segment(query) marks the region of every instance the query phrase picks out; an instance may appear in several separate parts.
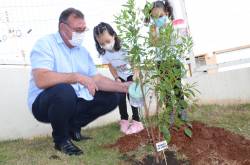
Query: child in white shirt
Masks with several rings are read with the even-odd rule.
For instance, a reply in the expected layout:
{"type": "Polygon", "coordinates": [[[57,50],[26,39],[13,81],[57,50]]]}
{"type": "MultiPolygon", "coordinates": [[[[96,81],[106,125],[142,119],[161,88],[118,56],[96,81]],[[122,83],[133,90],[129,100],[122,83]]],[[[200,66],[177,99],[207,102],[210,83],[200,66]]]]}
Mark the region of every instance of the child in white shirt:
{"type": "MultiPolygon", "coordinates": [[[[129,81],[133,81],[133,73],[131,69],[132,69],[127,59],[127,52],[123,51],[121,48],[121,43],[116,33],[112,27],[109,24],[102,22],[101,23],[94,27],[94,39],[96,44],[96,48],[100,55],[101,55],[104,64],[108,64],[109,68],[110,71],[116,81],[120,81],[124,82],[129,81]]],[[[132,120],[131,124],[128,120],[128,117],[126,99],[126,94],[120,94],[122,95],[121,100],[119,106],[119,111],[121,116],[120,127],[121,132],[128,134],[137,133],[143,130],[144,129],[143,125],[140,121],[139,115],[138,112],[138,108],[131,106],[133,115],[132,116],[132,120]]]]}

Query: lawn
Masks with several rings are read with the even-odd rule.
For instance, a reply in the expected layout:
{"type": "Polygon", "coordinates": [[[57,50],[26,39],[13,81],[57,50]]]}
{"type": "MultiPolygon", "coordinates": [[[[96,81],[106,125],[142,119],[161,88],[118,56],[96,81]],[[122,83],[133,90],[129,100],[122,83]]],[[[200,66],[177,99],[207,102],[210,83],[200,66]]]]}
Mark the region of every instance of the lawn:
{"type": "Polygon", "coordinates": [[[231,131],[232,132],[242,135],[250,139],[250,104],[242,104],[240,105],[221,106],[217,105],[205,105],[198,107],[198,109],[191,112],[190,115],[191,119],[194,120],[200,121],[209,125],[210,126],[221,127],[231,131]]]}
{"type": "MultiPolygon", "coordinates": [[[[82,132],[95,138],[94,139],[76,143],[79,146],[84,150],[84,155],[80,156],[67,156],[53,149],[53,145],[51,137],[41,137],[30,140],[21,139],[12,141],[6,141],[0,142],[0,164],[9,165],[58,165],[67,164],[78,165],[125,165],[124,161],[125,157],[116,150],[103,147],[104,145],[114,143],[122,135],[119,131],[119,126],[115,123],[102,127],[84,131],[82,132]]],[[[238,134],[240,134],[250,139],[250,104],[243,104],[245,105],[222,106],[216,105],[200,106],[195,110],[189,113],[192,120],[197,120],[205,123],[211,126],[222,127],[238,134]]],[[[142,155],[146,153],[151,152],[152,148],[146,146],[131,154],[138,155],[142,155]]]]}
{"type": "Polygon", "coordinates": [[[51,137],[47,137],[35,138],[31,140],[20,140],[0,142],[0,164],[9,165],[58,165],[66,164],[65,165],[71,164],[74,165],[99,165],[101,164],[110,165],[114,164],[115,165],[119,164],[119,157],[122,157],[117,151],[104,149],[102,145],[115,142],[115,141],[120,135],[118,125],[112,124],[101,128],[97,128],[92,130],[83,131],[87,134],[95,138],[94,139],[86,141],[75,143],[78,146],[84,150],[84,155],[80,156],[68,156],[61,153],[53,149],[53,145],[51,137]]]}

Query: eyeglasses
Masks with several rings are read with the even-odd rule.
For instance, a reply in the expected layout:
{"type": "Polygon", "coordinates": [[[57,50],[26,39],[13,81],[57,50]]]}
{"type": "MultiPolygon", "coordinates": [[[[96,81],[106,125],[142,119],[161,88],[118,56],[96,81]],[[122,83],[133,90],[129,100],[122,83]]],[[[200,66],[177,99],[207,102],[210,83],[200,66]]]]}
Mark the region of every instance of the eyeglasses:
{"type": "Polygon", "coordinates": [[[90,28],[86,27],[82,29],[81,28],[75,29],[71,27],[68,23],[64,22],[62,22],[66,25],[68,25],[66,26],[70,28],[69,29],[73,32],[81,33],[85,33],[86,32],[90,30],[88,29],[90,28]]]}

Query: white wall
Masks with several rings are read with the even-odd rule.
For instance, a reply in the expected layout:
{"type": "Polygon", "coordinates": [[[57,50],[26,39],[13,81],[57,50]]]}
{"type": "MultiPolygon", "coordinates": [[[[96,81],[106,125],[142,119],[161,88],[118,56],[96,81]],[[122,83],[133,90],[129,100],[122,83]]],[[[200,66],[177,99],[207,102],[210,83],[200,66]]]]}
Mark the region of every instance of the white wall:
{"type": "Polygon", "coordinates": [[[29,74],[29,67],[10,67],[2,66],[0,69],[1,80],[0,83],[1,88],[0,101],[1,99],[0,106],[0,140],[12,138],[25,137],[42,134],[46,134],[50,128],[46,125],[42,125],[35,121],[26,104],[28,86],[29,74]]]}
{"type": "Polygon", "coordinates": [[[250,1],[246,0],[191,0],[185,0],[186,7],[188,18],[189,25],[194,42],[194,53],[197,54],[209,53],[213,51],[244,45],[250,44],[250,24],[249,20],[250,14],[249,9],[250,1]]]}
{"type": "Polygon", "coordinates": [[[192,82],[197,82],[197,89],[202,93],[197,95],[197,99],[199,100],[199,103],[206,104],[224,104],[245,103],[250,103],[250,89],[249,85],[250,79],[250,68],[244,68],[246,69],[233,70],[225,72],[220,72],[216,74],[205,74],[187,79],[187,82],[194,83],[192,82]]]}
{"type": "MultiPolygon", "coordinates": [[[[1,88],[0,99],[1,100],[0,105],[0,140],[14,139],[19,138],[25,138],[42,135],[51,135],[51,128],[49,124],[44,124],[37,121],[29,110],[27,106],[27,98],[28,84],[30,72],[30,67],[16,66],[13,67],[9,66],[1,66],[0,71],[1,79],[0,84],[1,88]]],[[[86,127],[100,126],[104,125],[108,123],[117,121],[120,119],[118,108],[111,113],[107,115],[100,118],[86,127]]],[[[101,69],[100,73],[104,74],[110,77],[111,74],[109,73],[108,69],[101,69]]],[[[130,115],[131,113],[130,107],[128,111],[130,115]]]]}
{"type": "MultiPolygon", "coordinates": [[[[97,54],[93,37],[93,29],[98,23],[102,22],[106,22],[110,24],[115,28],[114,19],[114,15],[117,15],[122,7],[122,4],[125,4],[127,0],[84,0],[86,1],[78,0],[39,0],[41,1],[33,0],[1,0],[0,11],[0,64],[25,64],[29,63],[29,53],[36,40],[45,35],[58,31],[58,19],[62,11],[69,7],[73,7],[82,11],[85,16],[86,23],[88,28],[90,29],[86,34],[85,42],[83,44],[87,47],[96,63],[100,63],[99,57],[97,59],[97,54]],[[11,30],[17,31],[15,30],[21,31],[22,35],[20,36],[16,36],[15,33],[10,33],[11,30]],[[27,32],[31,29],[31,30],[28,34],[27,32]]],[[[137,3],[142,5],[147,1],[143,0],[136,0],[137,3]]]]}
{"type": "MultiPolygon", "coordinates": [[[[23,53],[27,56],[30,48],[34,43],[34,40],[43,35],[40,31],[41,27],[47,26],[43,32],[50,33],[56,31],[57,27],[57,18],[61,11],[67,7],[73,6],[82,10],[86,17],[87,23],[91,30],[86,39],[85,43],[96,61],[98,61],[96,56],[92,34],[92,27],[101,21],[105,21],[113,24],[114,16],[120,9],[121,5],[127,0],[91,1],[83,2],[79,0],[74,0],[74,4],[66,0],[56,8],[55,7],[58,3],[46,0],[38,2],[34,0],[22,0],[22,3],[17,0],[5,0],[0,8],[4,11],[10,8],[5,6],[11,6],[18,9],[14,12],[10,11],[10,16],[10,23],[0,22],[5,25],[0,27],[3,33],[4,31],[5,26],[13,28],[23,28],[27,30],[31,27],[33,30],[31,36],[25,36],[25,38],[17,40],[18,42],[9,43],[11,51],[6,50],[6,43],[0,43],[1,50],[0,54],[13,57],[20,56],[21,60],[23,53]],[[39,8],[39,10],[51,9],[46,17],[40,17],[39,14],[44,12],[35,11],[39,8]],[[27,14],[32,17],[22,17],[27,14]],[[22,26],[16,23],[22,22],[22,26]],[[36,12],[31,16],[29,13],[36,12]],[[31,5],[39,5],[36,7],[31,5]],[[18,20],[11,19],[14,18],[18,20]]],[[[250,25],[248,20],[250,16],[249,7],[249,1],[243,0],[236,1],[230,0],[211,0],[201,1],[196,0],[192,1],[185,1],[187,9],[188,19],[195,44],[195,54],[206,53],[214,50],[226,48],[233,46],[239,46],[242,44],[249,44],[250,40],[250,25]]],[[[0,83],[1,87],[0,100],[0,140],[34,136],[50,134],[52,128],[47,124],[42,124],[36,121],[27,107],[26,102],[30,67],[21,66],[1,66],[0,71],[1,79],[0,83]]],[[[249,87],[250,73],[249,69],[244,69],[219,73],[215,75],[204,75],[200,77],[193,77],[188,81],[198,81],[198,88],[202,93],[198,96],[201,103],[213,103],[246,102],[250,102],[250,92],[249,87]]],[[[119,112],[116,110],[110,114],[97,120],[88,126],[96,126],[119,120],[119,112]]],[[[141,0],[135,1],[142,6],[145,1],[141,0]]],[[[176,0],[170,0],[175,5],[179,6],[176,0]]],[[[111,74],[105,70],[104,74],[109,75],[111,74]]],[[[28,57],[24,58],[28,61],[28,57]]],[[[11,39],[15,40],[13,36],[11,39]]]]}
{"type": "MultiPolygon", "coordinates": [[[[1,79],[0,84],[1,88],[0,99],[0,140],[14,139],[19,138],[28,138],[41,135],[51,135],[51,130],[50,125],[41,123],[35,120],[28,108],[26,102],[27,96],[30,67],[19,66],[19,67],[1,66],[0,71],[1,79]]],[[[196,96],[198,97],[200,103],[237,103],[250,102],[250,92],[249,88],[250,76],[250,69],[235,70],[211,75],[202,75],[198,77],[193,77],[186,80],[189,82],[198,82],[198,86],[197,89],[202,93],[196,96]]],[[[118,121],[120,117],[118,109],[113,111],[113,112],[98,119],[85,128],[91,127],[100,126],[113,122],[118,121]]],[[[107,69],[101,69],[99,72],[107,76],[111,76],[107,69]]],[[[153,103],[151,112],[154,112],[155,107],[153,103]]],[[[130,107],[128,111],[131,117],[130,107]]]]}

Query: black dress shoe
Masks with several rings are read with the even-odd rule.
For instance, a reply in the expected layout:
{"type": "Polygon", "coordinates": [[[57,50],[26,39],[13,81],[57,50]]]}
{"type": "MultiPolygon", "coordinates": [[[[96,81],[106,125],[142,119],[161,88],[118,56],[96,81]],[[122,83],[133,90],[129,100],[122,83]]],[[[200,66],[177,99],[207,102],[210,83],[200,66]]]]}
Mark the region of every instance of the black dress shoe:
{"type": "Polygon", "coordinates": [[[82,134],[79,132],[70,132],[70,136],[72,140],[76,141],[87,140],[92,139],[92,137],[80,135],[82,134]]]}
{"type": "Polygon", "coordinates": [[[64,142],[59,144],[55,144],[55,149],[60,151],[68,155],[79,155],[83,154],[83,151],[72,143],[70,140],[68,140],[64,142]]]}

